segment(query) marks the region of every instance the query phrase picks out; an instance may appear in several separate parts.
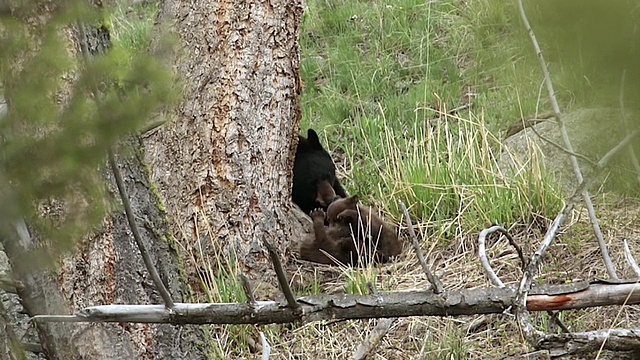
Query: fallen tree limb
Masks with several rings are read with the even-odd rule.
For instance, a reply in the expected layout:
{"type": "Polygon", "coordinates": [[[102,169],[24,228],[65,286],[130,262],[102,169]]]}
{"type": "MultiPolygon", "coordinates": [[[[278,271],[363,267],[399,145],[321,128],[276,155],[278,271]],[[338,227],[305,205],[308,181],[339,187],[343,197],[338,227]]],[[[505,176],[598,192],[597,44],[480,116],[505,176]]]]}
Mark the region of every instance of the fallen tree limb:
{"type": "MultiPolygon", "coordinates": [[[[417,316],[449,316],[479,314],[502,313],[512,305],[516,292],[514,287],[500,288],[468,289],[458,291],[445,291],[439,295],[429,291],[395,292],[366,295],[330,295],[322,294],[298,298],[297,302],[302,312],[302,316],[296,316],[286,302],[260,301],[255,304],[245,303],[176,303],[174,309],[168,309],[162,305],[106,305],[89,307],[79,311],[74,315],[36,315],[33,319],[37,321],[52,322],[126,322],[149,323],[198,324],[258,324],[304,322],[323,320],[354,319],[417,316]]],[[[640,303],[640,284],[636,283],[579,282],[574,284],[560,285],[551,285],[532,289],[527,298],[527,309],[533,311],[564,310],[609,305],[632,304],[640,303]]]]}
{"type": "Polygon", "coordinates": [[[615,351],[631,351],[640,349],[640,328],[634,329],[612,329],[578,333],[560,334],[551,334],[547,335],[537,344],[536,348],[549,350],[550,356],[564,356],[578,353],[595,352],[602,348],[615,351]]]}

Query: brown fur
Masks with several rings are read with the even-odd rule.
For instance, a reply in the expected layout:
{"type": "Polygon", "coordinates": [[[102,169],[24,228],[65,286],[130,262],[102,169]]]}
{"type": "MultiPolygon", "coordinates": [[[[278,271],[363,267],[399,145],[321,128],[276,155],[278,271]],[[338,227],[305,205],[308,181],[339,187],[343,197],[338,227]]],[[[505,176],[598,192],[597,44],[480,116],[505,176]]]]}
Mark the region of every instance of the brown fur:
{"type": "Polygon", "coordinates": [[[378,216],[372,212],[370,207],[360,205],[358,195],[345,198],[339,198],[332,202],[327,210],[327,216],[330,224],[335,223],[348,224],[353,230],[355,236],[358,244],[364,245],[365,250],[371,249],[375,249],[374,256],[374,260],[378,262],[385,262],[389,261],[390,257],[400,254],[402,250],[402,245],[397,236],[397,231],[395,227],[385,222],[378,216]]]}
{"type": "Polygon", "coordinates": [[[323,209],[326,209],[329,205],[337,196],[335,191],[332,186],[329,182],[325,180],[318,183],[317,188],[317,192],[315,201],[322,206],[323,209]]]}
{"type": "Polygon", "coordinates": [[[324,225],[325,215],[322,210],[314,210],[311,214],[314,226],[314,237],[303,242],[300,249],[300,255],[302,259],[327,264],[335,264],[335,261],[323,253],[320,249],[328,253],[341,263],[354,265],[365,263],[370,259],[379,262],[387,262],[393,256],[400,254],[402,246],[396,234],[396,229],[371,212],[369,208],[358,204],[358,196],[352,196],[345,198],[338,198],[329,205],[327,212],[328,227],[324,225]]]}
{"type": "Polygon", "coordinates": [[[315,209],[310,215],[313,221],[314,234],[310,236],[302,242],[299,251],[301,259],[325,264],[334,265],[340,263],[345,265],[349,264],[353,265],[357,264],[357,253],[355,245],[350,233],[348,226],[336,224],[325,226],[325,212],[321,209],[315,209]],[[331,255],[325,254],[325,252],[331,255]]]}

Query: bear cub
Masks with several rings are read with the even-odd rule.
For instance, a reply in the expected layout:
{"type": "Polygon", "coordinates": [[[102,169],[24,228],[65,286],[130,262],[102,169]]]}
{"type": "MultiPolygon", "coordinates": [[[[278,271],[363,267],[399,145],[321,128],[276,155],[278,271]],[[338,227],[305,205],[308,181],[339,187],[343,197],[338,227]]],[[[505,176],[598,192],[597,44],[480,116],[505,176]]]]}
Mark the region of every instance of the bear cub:
{"type": "Polygon", "coordinates": [[[312,128],[308,130],[307,139],[299,135],[299,140],[295,156],[293,174],[293,179],[292,198],[294,203],[298,205],[305,214],[309,214],[313,210],[317,208],[327,209],[329,205],[337,196],[346,197],[346,193],[336,177],[335,172],[335,166],[328,152],[322,147],[317,134],[312,128]]]}
{"type": "Polygon", "coordinates": [[[314,230],[314,238],[305,240],[300,247],[300,258],[307,260],[327,264],[335,264],[334,259],[345,265],[352,265],[365,264],[371,259],[376,262],[384,263],[389,261],[391,257],[400,254],[402,250],[402,245],[397,236],[396,228],[385,222],[378,216],[371,212],[369,208],[358,203],[359,199],[357,195],[345,198],[338,198],[329,205],[326,216],[329,226],[324,226],[325,216],[323,210],[314,210],[311,214],[314,230]],[[327,256],[323,251],[331,255],[327,256]]]}
{"type": "Polygon", "coordinates": [[[306,260],[314,262],[332,265],[342,264],[345,265],[357,265],[358,256],[356,245],[351,235],[349,227],[336,223],[325,226],[325,212],[319,208],[312,211],[310,215],[313,221],[313,227],[314,233],[302,242],[299,249],[300,258],[306,260]]]}

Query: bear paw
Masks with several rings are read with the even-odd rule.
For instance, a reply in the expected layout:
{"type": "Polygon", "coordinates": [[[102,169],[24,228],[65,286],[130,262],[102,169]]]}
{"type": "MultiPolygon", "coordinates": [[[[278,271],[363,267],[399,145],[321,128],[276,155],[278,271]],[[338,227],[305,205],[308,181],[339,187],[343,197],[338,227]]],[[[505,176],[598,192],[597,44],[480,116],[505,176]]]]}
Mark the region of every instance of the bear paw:
{"type": "Polygon", "coordinates": [[[320,219],[324,220],[325,216],[325,213],[323,209],[321,208],[317,208],[312,211],[311,210],[310,217],[313,219],[320,219]]]}

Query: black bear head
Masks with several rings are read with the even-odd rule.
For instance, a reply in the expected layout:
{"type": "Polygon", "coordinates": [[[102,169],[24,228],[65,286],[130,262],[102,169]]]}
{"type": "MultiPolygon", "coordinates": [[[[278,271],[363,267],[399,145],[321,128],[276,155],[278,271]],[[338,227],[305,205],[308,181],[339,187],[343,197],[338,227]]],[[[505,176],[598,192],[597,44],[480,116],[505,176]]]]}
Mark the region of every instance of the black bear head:
{"type": "Polygon", "coordinates": [[[335,166],[329,154],[322,146],[317,134],[313,129],[308,129],[307,138],[300,135],[294,163],[292,197],[294,202],[307,214],[315,208],[321,208],[326,209],[331,202],[338,196],[346,197],[346,194],[335,175],[335,166]]]}

